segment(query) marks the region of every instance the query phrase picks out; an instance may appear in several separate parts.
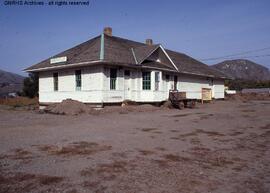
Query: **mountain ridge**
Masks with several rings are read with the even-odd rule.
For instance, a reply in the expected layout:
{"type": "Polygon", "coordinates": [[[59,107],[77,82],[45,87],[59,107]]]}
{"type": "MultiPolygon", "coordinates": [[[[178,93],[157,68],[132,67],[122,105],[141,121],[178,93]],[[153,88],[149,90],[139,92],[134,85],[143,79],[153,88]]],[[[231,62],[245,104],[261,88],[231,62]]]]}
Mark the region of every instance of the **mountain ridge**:
{"type": "Polygon", "coordinates": [[[9,93],[12,93],[17,92],[22,90],[23,82],[23,81],[25,77],[22,76],[17,74],[5,71],[0,69],[0,94],[1,96],[6,95],[9,93]]]}
{"type": "Polygon", "coordinates": [[[235,60],[226,60],[222,62],[212,65],[210,67],[219,71],[223,73],[229,77],[233,79],[252,80],[257,81],[261,81],[270,80],[270,72],[268,68],[262,65],[256,63],[252,61],[244,59],[237,59],[235,60]]]}

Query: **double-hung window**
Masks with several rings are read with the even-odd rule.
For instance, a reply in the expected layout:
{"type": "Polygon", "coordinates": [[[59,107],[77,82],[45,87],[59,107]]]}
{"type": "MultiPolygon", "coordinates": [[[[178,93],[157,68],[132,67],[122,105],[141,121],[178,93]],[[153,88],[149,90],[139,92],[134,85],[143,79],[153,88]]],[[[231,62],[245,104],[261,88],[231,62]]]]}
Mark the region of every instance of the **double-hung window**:
{"type": "Polygon", "coordinates": [[[75,78],[76,86],[76,90],[81,90],[82,81],[81,78],[81,70],[76,70],[75,73],[75,78]]]}
{"type": "Polygon", "coordinates": [[[145,90],[151,90],[151,72],[142,72],[142,89],[145,90]]]}
{"type": "Polygon", "coordinates": [[[58,73],[53,73],[53,81],[54,87],[54,91],[58,91],[58,73]]]}
{"type": "Polygon", "coordinates": [[[110,90],[116,90],[116,85],[117,73],[117,69],[115,69],[111,68],[110,71],[110,90]]]}

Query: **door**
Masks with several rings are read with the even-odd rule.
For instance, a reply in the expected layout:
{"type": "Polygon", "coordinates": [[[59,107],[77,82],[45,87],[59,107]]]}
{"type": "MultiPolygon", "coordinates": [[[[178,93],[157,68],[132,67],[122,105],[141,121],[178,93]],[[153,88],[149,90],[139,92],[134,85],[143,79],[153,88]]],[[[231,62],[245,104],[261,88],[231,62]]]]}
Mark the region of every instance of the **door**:
{"type": "Polygon", "coordinates": [[[130,72],[129,70],[125,70],[124,73],[124,96],[125,100],[131,100],[131,83],[130,72]]]}
{"type": "Polygon", "coordinates": [[[174,76],[174,90],[177,90],[177,86],[178,78],[177,76],[174,76]]]}

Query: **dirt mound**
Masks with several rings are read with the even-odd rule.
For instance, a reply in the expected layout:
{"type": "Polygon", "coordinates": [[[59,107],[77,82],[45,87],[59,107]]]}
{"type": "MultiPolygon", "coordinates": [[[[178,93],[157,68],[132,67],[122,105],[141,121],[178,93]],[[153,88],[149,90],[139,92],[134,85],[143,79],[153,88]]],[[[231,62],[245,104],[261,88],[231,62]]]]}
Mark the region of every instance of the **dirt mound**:
{"type": "Polygon", "coordinates": [[[242,93],[237,93],[239,94],[231,95],[227,95],[226,98],[228,100],[247,101],[252,100],[270,100],[270,95],[266,93],[244,93],[246,94],[242,93]]]}
{"type": "Polygon", "coordinates": [[[48,113],[66,115],[78,115],[84,113],[91,114],[96,112],[97,111],[87,105],[75,100],[69,99],[65,99],[67,100],[63,100],[61,103],[55,104],[50,105],[44,109],[44,112],[48,113]]]}
{"type": "Polygon", "coordinates": [[[173,109],[174,107],[171,102],[170,100],[166,101],[165,101],[162,106],[164,108],[173,109]]]}

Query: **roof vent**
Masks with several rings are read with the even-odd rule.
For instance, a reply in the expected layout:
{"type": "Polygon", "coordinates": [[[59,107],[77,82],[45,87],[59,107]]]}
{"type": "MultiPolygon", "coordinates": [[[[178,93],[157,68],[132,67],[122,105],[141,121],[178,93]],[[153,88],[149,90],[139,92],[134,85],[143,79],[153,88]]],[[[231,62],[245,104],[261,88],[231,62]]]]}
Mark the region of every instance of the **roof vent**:
{"type": "Polygon", "coordinates": [[[109,36],[112,36],[112,28],[110,27],[105,27],[103,33],[109,36]]]}
{"type": "Polygon", "coordinates": [[[148,45],[153,45],[153,40],[151,39],[146,39],[146,42],[144,42],[148,45]]]}

